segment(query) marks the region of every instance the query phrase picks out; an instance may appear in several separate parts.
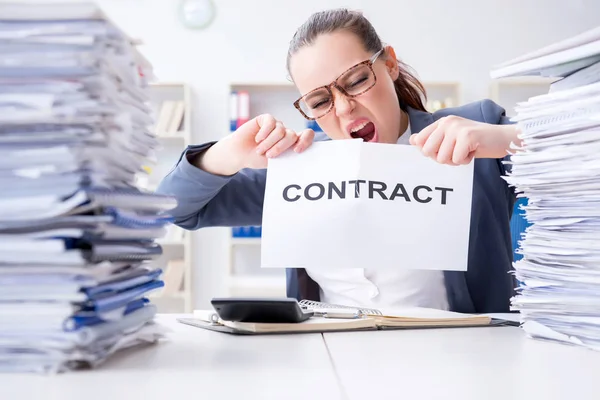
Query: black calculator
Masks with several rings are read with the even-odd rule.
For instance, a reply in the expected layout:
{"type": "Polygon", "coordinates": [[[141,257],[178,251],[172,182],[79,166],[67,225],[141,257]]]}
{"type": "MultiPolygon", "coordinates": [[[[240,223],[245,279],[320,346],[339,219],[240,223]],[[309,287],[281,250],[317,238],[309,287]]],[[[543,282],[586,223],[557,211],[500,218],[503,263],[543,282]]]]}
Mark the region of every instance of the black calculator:
{"type": "Polygon", "coordinates": [[[257,298],[229,297],[227,298],[212,298],[211,304],[221,319],[228,321],[266,323],[297,323],[305,321],[314,315],[314,312],[303,309],[295,298],[257,298]]]}

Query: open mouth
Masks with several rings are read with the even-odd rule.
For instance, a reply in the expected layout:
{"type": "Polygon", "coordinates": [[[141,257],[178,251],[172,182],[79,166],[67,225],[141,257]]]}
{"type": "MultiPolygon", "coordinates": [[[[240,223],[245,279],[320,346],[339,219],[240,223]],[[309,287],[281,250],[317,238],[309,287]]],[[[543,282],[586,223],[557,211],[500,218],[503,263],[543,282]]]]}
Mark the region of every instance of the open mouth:
{"type": "Polygon", "coordinates": [[[354,138],[362,138],[365,142],[376,141],[376,132],[375,127],[373,123],[369,121],[365,123],[358,127],[356,127],[360,129],[353,130],[350,135],[354,138]]]}

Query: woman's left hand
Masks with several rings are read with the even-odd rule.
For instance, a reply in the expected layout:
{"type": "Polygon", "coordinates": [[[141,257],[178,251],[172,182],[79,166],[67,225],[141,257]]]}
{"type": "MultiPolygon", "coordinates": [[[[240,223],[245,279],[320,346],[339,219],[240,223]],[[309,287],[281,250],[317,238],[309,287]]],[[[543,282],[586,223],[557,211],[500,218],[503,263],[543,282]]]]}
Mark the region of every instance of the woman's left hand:
{"type": "Polygon", "coordinates": [[[411,135],[410,143],[420,149],[424,155],[433,159],[442,164],[457,165],[469,164],[473,158],[501,158],[506,156],[511,142],[518,144],[517,129],[515,125],[495,125],[474,121],[457,116],[447,116],[424,128],[421,132],[411,135]]]}

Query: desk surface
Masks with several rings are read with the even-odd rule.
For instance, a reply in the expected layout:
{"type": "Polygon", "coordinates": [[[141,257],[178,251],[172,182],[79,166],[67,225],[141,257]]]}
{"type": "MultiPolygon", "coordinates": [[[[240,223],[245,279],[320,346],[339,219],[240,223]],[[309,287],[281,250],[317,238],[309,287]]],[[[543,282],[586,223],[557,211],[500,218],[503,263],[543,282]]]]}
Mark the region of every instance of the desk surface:
{"type": "Polygon", "coordinates": [[[347,399],[385,399],[390,398],[483,400],[512,399],[598,399],[600,363],[600,352],[560,344],[529,339],[521,329],[516,327],[387,331],[376,332],[332,333],[323,335],[347,399]]]}
{"type": "Polygon", "coordinates": [[[52,376],[41,376],[22,374],[0,374],[0,399],[38,400],[106,400],[139,399],[149,400],[214,399],[226,398],[237,399],[341,399],[340,390],[322,336],[318,334],[275,336],[235,336],[204,330],[176,322],[175,316],[160,315],[156,320],[173,331],[169,335],[169,341],[146,347],[126,350],[121,354],[116,354],[96,370],[71,372],[52,376]]]}
{"type": "Polygon", "coordinates": [[[0,374],[0,399],[43,400],[200,399],[207,398],[266,399],[380,399],[397,398],[481,400],[512,399],[597,399],[600,353],[580,348],[528,339],[520,328],[508,327],[457,329],[407,330],[318,334],[238,336],[209,331],[177,323],[173,315],[157,317],[158,322],[172,330],[168,342],[143,348],[131,349],[116,355],[98,369],[47,376],[24,374],[0,374]]]}

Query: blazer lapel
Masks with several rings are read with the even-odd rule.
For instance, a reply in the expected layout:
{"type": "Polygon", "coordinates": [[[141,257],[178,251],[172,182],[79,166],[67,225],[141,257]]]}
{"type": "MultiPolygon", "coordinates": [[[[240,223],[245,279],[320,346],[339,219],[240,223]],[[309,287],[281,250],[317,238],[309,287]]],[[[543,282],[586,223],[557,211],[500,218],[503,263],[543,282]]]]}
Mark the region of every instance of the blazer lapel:
{"type": "Polygon", "coordinates": [[[408,113],[411,129],[411,133],[414,134],[419,132],[427,126],[433,123],[433,117],[431,113],[418,110],[414,109],[415,108],[408,107],[408,113]]]}

